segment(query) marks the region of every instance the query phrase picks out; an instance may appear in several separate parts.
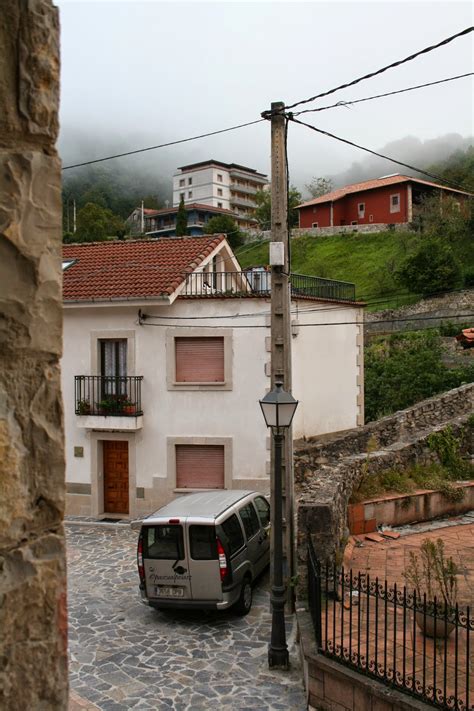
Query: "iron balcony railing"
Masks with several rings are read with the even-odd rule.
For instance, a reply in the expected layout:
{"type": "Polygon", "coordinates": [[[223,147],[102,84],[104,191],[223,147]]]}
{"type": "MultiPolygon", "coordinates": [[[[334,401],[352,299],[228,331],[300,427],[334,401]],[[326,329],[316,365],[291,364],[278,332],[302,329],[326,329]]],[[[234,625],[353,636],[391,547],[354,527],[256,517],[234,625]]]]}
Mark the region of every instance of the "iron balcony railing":
{"type": "Polygon", "coordinates": [[[457,604],[452,609],[438,600],[430,601],[403,586],[388,587],[387,581],[359,572],[348,571],[329,563],[323,564],[317,559],[310,540],[308,546],[308,599],[318,651],[333,660],[440,709],[462,711],[472,711],[474,672],[470,653],[474,628],[474,617],[468,606],[464,609],[457,604]]]}
{"type": "Polygon", "coordinates": [[[141,384],[144,376],[100,376],[80,375],[75,377],[75,415],[117,416],[134,417],[143,414],[141,398],[141,384]]]}
{"type": "MultiPolygon", "coordinates": [[[[243,272],[194,272],[186,275],[183,295],[189,296],[224,295],[259,294],[271,294],[271,272],[263,270],[250,270],[243,272]]],[[[290,274],[291,296],[304,296],[337,300],[342,301],[355,301],[355,285],[348,282],[343,282],[311,276],[306,276],[298,274],[290,274]]]]}

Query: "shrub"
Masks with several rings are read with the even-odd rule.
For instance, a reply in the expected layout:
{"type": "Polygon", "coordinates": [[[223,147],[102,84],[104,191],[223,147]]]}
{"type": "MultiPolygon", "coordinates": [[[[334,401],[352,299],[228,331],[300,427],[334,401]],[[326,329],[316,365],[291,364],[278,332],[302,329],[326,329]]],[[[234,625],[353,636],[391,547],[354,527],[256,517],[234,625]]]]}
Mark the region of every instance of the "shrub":
{"type": "Polygon", "coordinates": [[[410,290],[426,295],[450,290],[461,284],[462,274],[460,265],[455,257],[450,246],[439,239],[434,238],[422,242],[417,251],[403,262],[395,274],[395,278],[401,285],[410,290]]]}

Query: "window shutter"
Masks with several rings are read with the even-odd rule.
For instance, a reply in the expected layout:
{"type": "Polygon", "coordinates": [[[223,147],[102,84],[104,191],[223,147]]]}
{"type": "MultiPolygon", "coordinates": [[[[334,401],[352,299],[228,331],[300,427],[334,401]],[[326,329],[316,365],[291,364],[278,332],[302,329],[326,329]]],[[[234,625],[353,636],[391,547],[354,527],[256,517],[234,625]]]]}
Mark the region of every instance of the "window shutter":
{"type": "Polygon", "coordinates": [[[224,337],[176,337],[175,342],[176,366],[176,382],[224,382],[224,337]]]}
{"type": "Polygon", "coordinates": [[[199,488],[220,489],[224,489],[224,446],[220,445],[176,445],[176,484],[177,488],[199,488]]]}

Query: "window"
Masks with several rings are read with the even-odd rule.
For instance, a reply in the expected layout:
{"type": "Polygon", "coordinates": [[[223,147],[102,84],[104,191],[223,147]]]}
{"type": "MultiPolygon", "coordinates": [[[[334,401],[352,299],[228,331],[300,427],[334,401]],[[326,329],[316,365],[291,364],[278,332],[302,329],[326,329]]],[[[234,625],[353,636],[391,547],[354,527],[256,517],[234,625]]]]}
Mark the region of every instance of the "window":
{"type": "Polygon", "coordinates": [[[395,213],[400,212],[400,194],[395,194],[390,196],[390,211],[391,213],[395,213]]]}
{"type": "Polygon", "coordinates": [[[176,488],[181,489],[191,488],[196,489],[224,489],[224,445],[198,445],[176,444],[175,448],[176,464],[176,488]]]}
{"type": "Polygon", "coordinates": [[[218,208],[222,208],[223,206],[222,202],[218,202],[217,205],[218,208]]]}
{"type": "Polygon", "coordinates": [[[188,178],[188,186],[192,185],[193,181],[192,177],[188,178]]]}
{"type": "Polygon", "coordinates": [[[357,220],[353,220],[352,222],[351,220],[351,225],[353,226],[357,226],[358,224],[357,220]]]}
{"type": "Polygon", "coordinates": [[[185,185],[185,179],[180,179],[179,182],[179,187],[184,187],[185,185]]]}
{"type": "Polygon", "coordinates": [[[260,525],[258,517],[256,513],[255,509],[251,503],[250,503],[240,509],[239,510],[239,514],[243,524],[246,535],[248,540],[254,536],[260,529],[260,525]]]}
{"type": "Polygon", "coordinates": [[[210,560],[217,559],[216,532],[214,526],[202,525],[190,525],[190,540],[191,558],[195,560],[210,560]]]}
{"type": "Polygon", "coordinates": [[[373,222],[373,216],[371,213],[369,216],[369,222],[373,222]]]}
{"type": "Polygon", "coordinates": [[[223,182],[223,178],[222,174],[217,174],[217,181],[222,183],[223,182]]]}
{"type": "Polygon", "coordinates": [[[313,222],[312,225],[313,228],[318,228],[318,222],[313,222]]]}
{"type": "Polygon", "coordinates": [[[183,192],[181,193],[180,194],[180,201],[183,200],[184,202],[185,197],[185,193],[183,192]]]}
{"type": "Polygon", "coordinates": [[[265,527],[270,523],[270,506],[267,500],[260,496],[255,499],[254,502],[262,526],[265,527]]]}
{"type": "Polygon", "coordinates": [[[193,194],[192,191],[188,191],[188,198],[192,198],[193,194]]]}
{"type": "Polygon", "coordinates": [[[228,519],[221,524],[222,529],[227,539],[227,543],[229,548],[230,556],[231,557],[244,546],[244,539],[240,523],[236,515],[237,514],[232,514],[228,519]]]}
{"type": "Polygon", "coordinates": [[[317,211],[317,207],[313,207],[312,211],[315,215],[317,211]]]}
{"type": "Polygon", "coordinates": [[[127,339],[102,339],[99,341],[100,349],[100,372],[103,377],[101,382],[102,396],[113,395],[126,394],[127,388],[127,339]]]}
{"type": "Polygon", "coordinates": [[[176,367],[175,380],[179,383],[221,383],[225,381],[224,370],[224,337],[194,337],[175,337],[175,355],[176,367]]]}
{"type": "Polygon", "coordinates": [[[363,218],[365,215],[365,203],[359,203],[358,206],[358,214],[359,218],[363,218]]]}
{"type": "Polygon", "coordinates": [[[219,196],[223,196],[223,190],[220,188],[218,188],[217,191],[217,195],[219,196]]]}
{"type": "Polygon", "coordinates": [[[144,538],[145,547],[144,558],[171,560],[180,560],[184,559],[183,531],[180,525],[160,525],[156,526],[150,526],[146,528],[146,532],[144,538]]]}

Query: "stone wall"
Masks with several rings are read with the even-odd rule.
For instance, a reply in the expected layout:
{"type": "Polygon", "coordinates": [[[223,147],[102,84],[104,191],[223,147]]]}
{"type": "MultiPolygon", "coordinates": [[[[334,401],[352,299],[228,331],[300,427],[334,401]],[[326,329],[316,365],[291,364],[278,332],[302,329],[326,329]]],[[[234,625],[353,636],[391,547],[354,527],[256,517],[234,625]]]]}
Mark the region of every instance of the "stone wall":
{"type": "Polygon", "coordinates": [[[364,335],[369,336],[411,330],[417,330],[437,327],[450,321],[459,324],[474,323],[474,317],[464,314],[472,314],[474,310],[474,289],[471,289],[423,299],[415,304],[406,306],[396,309],[365,313],[364,335]]]}
{"type": "MultiPolygon", "coordinates": [[[[408,223],[393,224],[379,223],[369,223],[371,224],[348,225],[341,225],[316,228],[291,228],[291,237],[296,238],[304,236],[323,236],[343,234],[358,232],[361,233],[373,233],[387,231],[407,231],[409,227],[408,223]]],[[[247,237],[246,242],[250,245],[252,241],[263,240],[271,240],[271,230],[263,230],[253,229],[246,231],[247,237]]]]}
{"type": "Polygon", "coordinates": [[[320,558],[331,557],[339,553],[347,536],[347,505],[354,489],[364,475],[370,476],[389,469],[407,467],[415,463],[428,463],[435,460],[436,456],[428,446],[427,440],[431,432],[442,429],[449,423],[453,428],[454,432],[464,438],[465,447],[472,453],[472,440],[464,435],[473,430],[466,424],[474,409],[474,384],[468,384],[362,427],[332,436],[325,436],[295,443],[295,480],[297,505],[297,551],[300,576],[299,593],[305,596],[305,573],[307,537],[310,533],[317,554],[320,558]],[[376,448],[367,455],[370,441],[376,448]]]}
{"type": "Polygon", "coordinates": [[[59,362],[62,346],[60,164],[54,147],[58,130],[59,66],[59,13],[50,0],[2,0],[0,31],[0,282],[1,317],[0,324],[0,485],[0,708],[4,711],[23,709],[67,709],[67,634],[65,549],[62,523],[64,503],[64,455],[59,362]]]}

